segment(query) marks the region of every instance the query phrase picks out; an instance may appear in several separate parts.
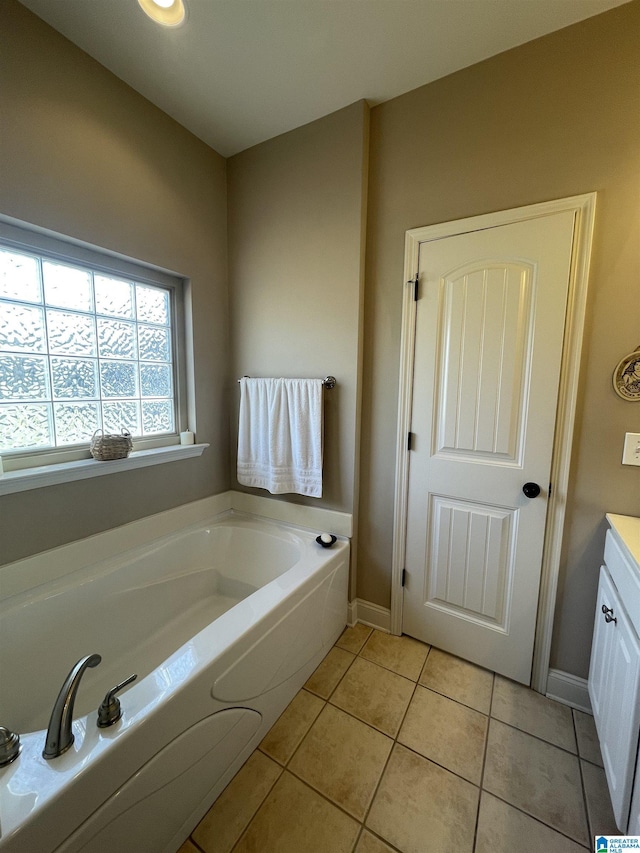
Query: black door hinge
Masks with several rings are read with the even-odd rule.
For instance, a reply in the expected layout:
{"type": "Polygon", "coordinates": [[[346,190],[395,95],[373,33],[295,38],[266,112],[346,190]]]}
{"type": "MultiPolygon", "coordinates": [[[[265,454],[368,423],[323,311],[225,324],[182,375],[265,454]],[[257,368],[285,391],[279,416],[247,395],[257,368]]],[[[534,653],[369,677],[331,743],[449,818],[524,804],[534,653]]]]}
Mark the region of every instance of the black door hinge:
{"type": "Polygon", "coordinates": [[[406,581],[407,571],[406,573],[406,568],[402,570],[401,584],[403,588],[404,586],[405,588],[406,581]]]}
{"type": "Polygon", "coordinates": [[[550,481],[549,486],[548,493],[548,497],[550,498],[552,494],[552,484],[550,481]]]}
{"type": "Polygon", "coordinates": [[[413,449],[413,443],[414,435],[412,432],[408,432],[407,446],[407,450],[410,451],[413,449]]]}
{"type": "Polygon", "coordinates": [[[419,295],[418,297],[419,285],[419,273],[417,272],[414,278],[408,280],[406,284],[413,284],[414,288],[414,301],[418,301],[419,295]]]}

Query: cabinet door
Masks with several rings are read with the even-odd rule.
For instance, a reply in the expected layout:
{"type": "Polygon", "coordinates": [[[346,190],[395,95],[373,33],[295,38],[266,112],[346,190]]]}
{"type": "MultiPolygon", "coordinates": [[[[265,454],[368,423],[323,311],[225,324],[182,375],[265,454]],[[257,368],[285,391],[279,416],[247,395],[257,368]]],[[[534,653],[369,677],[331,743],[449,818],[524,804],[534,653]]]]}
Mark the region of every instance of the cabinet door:
{"type": "Polygon", "coordinates": [[[589,691],[616,823],[621,832],[625,832],[627,828],[640,729],[640,643],[622,605],[607,569],[603,566],[600,573],[593,647],[589,681],[589,691]]]}
{"type": "Polygon", "coordinates": [[[609,662],[612,656],[613,631],[609,630],[610,625],[604,620],[601,608],[606,601],[605,606],[610,607],[610,597],[603,588],[603,574],[607,571],[603,565],[600,571],[600,581],[598,589],[588,684],[589,695],[594,716],[598,727],[598,720],[602,720],[609,693],[608,683],[610,675],[610,666],[609,662]]]}

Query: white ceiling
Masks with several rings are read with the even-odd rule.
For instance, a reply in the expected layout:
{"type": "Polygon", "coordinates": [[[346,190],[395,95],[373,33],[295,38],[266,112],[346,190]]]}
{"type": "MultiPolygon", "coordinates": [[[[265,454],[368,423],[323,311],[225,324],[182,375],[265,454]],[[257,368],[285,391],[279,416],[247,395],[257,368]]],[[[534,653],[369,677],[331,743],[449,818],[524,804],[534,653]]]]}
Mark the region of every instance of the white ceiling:
{"type": "Polygon", "coordinates": [[[540,36],[619,5],[628,0],[187,0],[187,22],[174,29],[159,27],[142,12],[136,0],[20,0],[23,4],[225,157],[364,98],[374,105],[540,36]]]}

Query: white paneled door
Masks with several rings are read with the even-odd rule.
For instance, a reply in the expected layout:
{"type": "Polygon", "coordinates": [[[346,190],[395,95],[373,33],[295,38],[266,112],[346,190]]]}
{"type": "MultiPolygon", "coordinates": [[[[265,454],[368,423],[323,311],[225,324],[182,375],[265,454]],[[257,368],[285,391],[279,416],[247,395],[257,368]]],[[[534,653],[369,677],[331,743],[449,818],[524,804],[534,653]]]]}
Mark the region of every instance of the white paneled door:
{"type": "Polygon", "coordinates": [[[406,574],[403,611],[403,632],[526,684],[530,681],[552,453],[574,225],[574,211],[565,212],[421,243],[419,253],[419,297],[417,305],[407,515],[406,574]]]}

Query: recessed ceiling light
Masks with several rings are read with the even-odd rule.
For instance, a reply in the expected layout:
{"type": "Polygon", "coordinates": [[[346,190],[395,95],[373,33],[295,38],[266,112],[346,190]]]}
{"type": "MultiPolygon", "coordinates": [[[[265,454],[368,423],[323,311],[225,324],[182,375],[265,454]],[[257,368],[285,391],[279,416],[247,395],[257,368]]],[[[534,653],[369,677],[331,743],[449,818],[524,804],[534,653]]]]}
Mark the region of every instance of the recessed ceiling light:
{"type": "Polygon", "coordinates": [[[139,5],[150,18],[159,24],[170,27],[179,25],[184,21],[186,14],[185,8],[183,0],[138,0],[139,5]]]}

